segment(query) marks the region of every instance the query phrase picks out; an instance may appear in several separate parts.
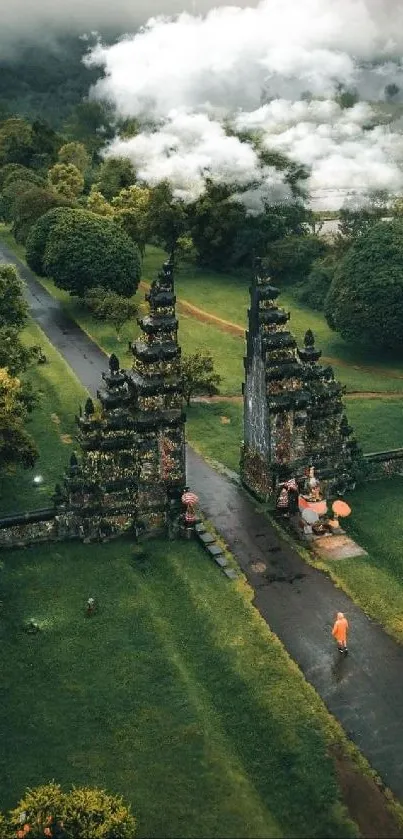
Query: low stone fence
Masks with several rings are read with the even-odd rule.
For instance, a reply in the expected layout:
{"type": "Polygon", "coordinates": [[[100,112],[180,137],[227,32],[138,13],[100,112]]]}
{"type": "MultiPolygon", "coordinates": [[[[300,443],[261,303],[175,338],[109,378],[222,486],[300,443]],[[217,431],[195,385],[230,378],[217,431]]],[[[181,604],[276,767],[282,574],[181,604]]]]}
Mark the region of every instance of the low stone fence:
{"type": "Polygon", "coordinates": [[[403,448],[379,452],[369,453],[364,455],[364,461],[367,468],[367,480],[378,480],[382,478],[398,475],[403,476],[403,448]]]}
{"type": "Polygon", "coordinates": [[[46,542],[58,538],[55,526],[56,511],[53,507],[41,510],[6,516],[0,519],[0,548],[21,547],[34,543],[46,542]]]}

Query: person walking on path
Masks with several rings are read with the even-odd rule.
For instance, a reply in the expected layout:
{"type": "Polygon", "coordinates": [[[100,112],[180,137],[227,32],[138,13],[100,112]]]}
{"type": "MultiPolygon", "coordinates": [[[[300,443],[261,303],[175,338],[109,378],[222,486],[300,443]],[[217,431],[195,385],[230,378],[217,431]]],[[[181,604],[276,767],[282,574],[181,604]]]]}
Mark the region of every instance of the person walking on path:
{"type": "Polygon", "coordinates": [[[336,639],[339,651],[343,653],[347,653],[347,634],[349,626],[348,622],[346,618],[342,612],[338,612],[337,617],[332,630],[332,636],[336,639]]]}

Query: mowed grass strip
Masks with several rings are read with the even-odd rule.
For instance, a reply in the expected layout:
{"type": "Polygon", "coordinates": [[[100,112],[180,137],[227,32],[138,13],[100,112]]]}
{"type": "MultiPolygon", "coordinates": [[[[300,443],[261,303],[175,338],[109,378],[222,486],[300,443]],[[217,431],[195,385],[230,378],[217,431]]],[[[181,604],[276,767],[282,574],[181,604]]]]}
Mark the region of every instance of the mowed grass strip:
{"type": "Polygon", "coordinates": [[[62,481],[64,470],[68,463],[71,452],[76,448],[74,441],[76,430],[75,417],[78,412],[79,403],[83,404],[88,394],[74,374],[35,323],[31,319],[22,334],[23,341],[27,346],[40,345],[48,361],[43,365],[33,364],[22,377],[31,383],[39,402],[30,416],[27,429],[36,441],[39,451],[39,457],[33,469],[26,470],[19,467],[8,474],[3,473],[0,486],[0,515],[42,508],[51,505],[51,496],[57,483],[62,481]],[[33,482],[34,475],[40,475],[44,481],[36,486],[33,482]]]}
{"type": "Polygon", "coordinates": [[[251,593],[243,581],[231,585],[196,544],[148,542],[143,555],[133,554],[133,545],[123,541],[102,545],[63,544],[7,553],[2,576],[3,615],[1,629],[4,660],[0,725],[1,807],[9,807],[27,787],[55,778],[65,785],[100,785],[129,799],[139,819],[139,837],[345,837],[355,835],[341,804],[330,747],[344,739],[326,709],[251,605],[251,593]],[[85,618],[84,605],[89,595],[96,597],[100,608],[92,619],[85,618]],[[25,635],[22,623],[33,616],[42,628],[36,636],[25,635]]]}

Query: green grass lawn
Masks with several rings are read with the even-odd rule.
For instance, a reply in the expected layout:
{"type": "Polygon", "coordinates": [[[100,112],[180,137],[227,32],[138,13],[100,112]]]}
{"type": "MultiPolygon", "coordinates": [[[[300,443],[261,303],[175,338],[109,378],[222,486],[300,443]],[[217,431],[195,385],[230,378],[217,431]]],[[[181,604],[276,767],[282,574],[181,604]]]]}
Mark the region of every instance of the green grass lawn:
{"type": "Polygon", "coordinates": [[[84,402],[88,394],[70,369],[49,342],[44,334],[31,320],[22,337],[27,345],[40,345],[47,358],[46,365],[33,365],[24,375],[32,384],[39,401],[30,418],[27,428],[37,442],[40,456],[33,469],[26,470],[19,468],[9,475],[2,475],[0,491],[0,514],[37,509],[48,506],[56,483],[61,480],[71,452],[75,447],[73,441],[76,428],[74,418],[78,411],[79,404],[84,402]],[[44,482],[39,486],[33,485],[33,476],[41,474],[44,482]]]}
{"type": "Polygon", "coordinates": [[[344,522],[348,531],[368,552],[368,557],[352,560],[341,560],[336,563],[327,565],[339,582],[365,610],[368,614],[382,625],[401,642],[403,642],[403,558],[402,554],[403,532],[403,521],[401,513],[403,493],[403,478],[397,477],[393,480],[385,479],[380,481],[370,482],[364,487],[356,489],[349,498],[352,509],[352,516],[344,522]]]}
{"type": "Polygon", "coordinates": [[[129,541],[105,545],[53,545],[6,554],[2,577],[3,613],[1,627],[3,655],[0,771],[1,807],[11,806],[27,787],[55,778],[64,785],[100,785],[130,801],[139,820],[139,837],[347,837],[355,834],[343,811],[333,765],[327,751],[341,736],[322,704],[251,605],[249,591],[243,582],[231,584],[195,544],[150,542],[142,559],[137,558],[129,541]],[[84,615],[84,605],[89,594],[98,598],[99,612],[89,620],[84,615]],[[25,635],[22,623],[33,616],[42,628],[38,636],[25,635]]]}

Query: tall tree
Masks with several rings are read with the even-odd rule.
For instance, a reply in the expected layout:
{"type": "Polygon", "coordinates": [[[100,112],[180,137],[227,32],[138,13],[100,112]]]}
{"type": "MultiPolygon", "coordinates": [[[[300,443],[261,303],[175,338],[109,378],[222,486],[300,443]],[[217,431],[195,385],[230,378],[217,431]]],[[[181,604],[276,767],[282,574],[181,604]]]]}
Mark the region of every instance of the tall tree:
{"type": "Polygon", "coordinates": [[[358,237],[338,266],[325,302],[325,314],[330,327],[339,332],[348,341],[364,343],[376,349],[403,351],[403,222],[399,220],[379,222],[370,227],[367,232],[358,237]]]}
{"type": "Polygon", "coordinates": [[[133,166],[131,162],[128,158],[121,157],[117,158],[109,157],[101,163],[94,188],[98,191],[109,201],[123,189],[130,187],[136,180],[136,174],[133,166]]]}
{"type": "Polygon", "coordinates": [[[84,178],[82,173],[73,163],[57,163],[48,171],[48,178],[49,184],[54,191],[68,200],[72,200],[82,194],[84,186],[84,178]]]}
{"type": "Polygon", "coordinates": [[[5,368],[0,368],[0,469],[7,470],[21,464],[25,469],[33,466],[38,455],[36,445],[25,428],[28,413],[19,379],[11,376],[5,368]]]}

